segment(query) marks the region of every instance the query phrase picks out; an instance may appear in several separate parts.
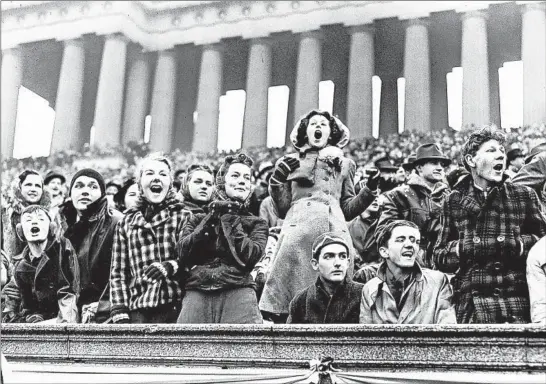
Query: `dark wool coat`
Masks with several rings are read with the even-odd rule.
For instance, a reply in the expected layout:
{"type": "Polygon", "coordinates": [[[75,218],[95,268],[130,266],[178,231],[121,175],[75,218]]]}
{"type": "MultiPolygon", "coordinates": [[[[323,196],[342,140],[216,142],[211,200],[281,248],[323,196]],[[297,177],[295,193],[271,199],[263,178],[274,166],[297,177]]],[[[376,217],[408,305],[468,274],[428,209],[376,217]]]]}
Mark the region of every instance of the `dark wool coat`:
{"type": "Polygon", "coordinates": [[[524,165],[518,172],[512,180],[512,184],[518,184],[527,186],[535,190],[535,191],[541,200],[543,207],[546,213],[546,151],[543,151],[534,157],[529,163],[524,165]]]}
{"type": "Polygon", "coordinates": [[[115,226],[123,216],[120,212],[109,206],[107,199],[103,197],[87,207],[87,214],[76,223],[76,210],[70,200],[61,206],[61,213],[67,228],[64,235],[73,245],[79,262],[81,277],[81,292],[78,304],[80,306],[98,301],[105,291],[106,295],[102,299],[108,301],[108,292],[106,288],[109,282],[113,243],[115,226]]]}
{"type": "Polygon", "coordinates": [[[449,192],[447,185],[440,182],[436,184],[434,190],[431,190],[420,176],[414,174],[407,180],[407,185],[403,185],[385,193],[385,201],[383,205],[376,231],[376,237],[380,234],[387,224],[395,220],[406,220],[414,223],[419,227],[421,234],[421,239],[420,246],[424,253],[424,260],[418,262],[422,265],[431,269],[432,248],[440,230],[440,225],[439,218],[443,203],[449,192]]]}
{"type": "Polygon", "coordinates": [[[268,235],[268,226],[264,219],[253,216],[248,212],[244,211],[237,213],[225,213],[219,218],[214,213],[204,214],[197,214],[190,219],[188,224],[184,227],[177,246],[180,267],[188,270],[185,286],[185,290],[218,291],[246,287],[255,287],[255,283],[250,273],[265,251],[268,235]],[[199,234],[202,228],[209,228],[203,236],[199,234]]]}
{"type": "Polygon", "coordinates": [[[36,265],[32,263],[29,256],[30,251],[28,245],[24,250],[14,272],[15,281],[21,293],[22,301],[22,311],[24,316],[39,314],[46,320],[57,317],[59,323],[65,322],[74,323],[78,322],[77,298],[80,290],[79,267],[73,247],[68,240],[62,238],[49,244],[36,265]]]}
{"type": "Polygon", "coordinates": [[[331,298],[324,287],[319,276],[316,282],[295,296],[291,302],[289,308],[289,316],[286,323],[309,324],[354,324],[359,323],[360,305],[361,303],[363,284],[357,283],[350,281],[346,278],[336,289],[331,298]]]}
{"type": "Polygon", "coordinates": [[[493,187],[486,197],[474,185],[472,177],[468,175],[459,182],[446,200],[441,218],[442,228],[434,250],[435,263],[441,271],[456,274],[452,280],[458,323],[500,323],[509,322],[526,323],[530,322],[529,296],[526,278],[526,260],[529,249],[546,233],[546,219],[541,213],[538,198],[535,192],[527,187],[504,181],[493,187]]]}

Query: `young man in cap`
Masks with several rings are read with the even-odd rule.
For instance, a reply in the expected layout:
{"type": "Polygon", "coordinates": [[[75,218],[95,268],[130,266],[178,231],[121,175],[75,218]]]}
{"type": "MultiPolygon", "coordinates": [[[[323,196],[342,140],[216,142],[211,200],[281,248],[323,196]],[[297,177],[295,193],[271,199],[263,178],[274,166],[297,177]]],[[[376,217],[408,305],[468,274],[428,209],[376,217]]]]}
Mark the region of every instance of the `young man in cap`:
{"type": "Polygon", "coordinates": [[[65,196],[64,186],[66,182],[66,178],[59,172],[53,171],[55,170],[50,170],[46,175],[44,179],[44,189],[49,193],[51,200],[51,209],[54,209],[58,207],[64,202],[65,196]]]}
{"type": "Polygon", "coordinates": [[[458,323],[530,323],[529,294],[526,279],[526,261],[529,250],[542,237],[546,235],[546,219],[540,211],[540,204],[536,193],[528,187],[508,182],[504,170],[506,164],[504,148],[505,134],[488,126],[472,133],[464,145],[461,153],[463,162],[470,174],[462,178],[445,201],[441,218],[442,228],[434,249],[435,263],[442,272],[455,273],[452,282],[455,291],[454,298],[458,323]]]}
{"type": "Polygon", "coordinates": [[[343,323],[359,323],[360,301],[363,285],[347,279],[347,272],[349,265],[349,248],[342,236],[333,232],[328,232],[318,237],[313,243],[311,264],[313,269],[319,273],[316,282],[295,296],[290,303],[287,323],[312,324],[343,323]]]}
{"type": "Polygon", "coordinates": [[[515,148],[508,151],[506,155],[506,169],[505,173],[512,179],[515,177],[519,170],[523,167],[524,163],[524,159],[525,157],[521,149],[515,148]]]}
{"type": "Polygon", "coordinates": [[[15,266],[14,277],[17,286],[21,293],[22,304],[18,322],[33,323],[53,319],[60,323],[77,323],[79,318],[77,303],[80,287],[80,276],[78,262],[73,248],[69,240],[63,237],[59,238],[55,237],[55,227],[50,218],[48,211],[39,205],[30,205],[22,212],[21,222],[17,227],[17,234],[26,244],[21,256],[21,261],[15,266]]]}
{"type": "Polygon", "coordinates": [[[76,252],[80,268],[81,291],[78,306],[82,315],[82,321],[90,321],[102,322],[107,320],[109,316],[109,310],[108,289],[114,232],[114,228],[123,215],[109,205],[105,195],[105,184],[102,174],[92,169],[88,168],[78,171],[72,178],[69,190],[69,199],[61,206],[60,210],[65,228],[64,236],[71,242],[76,252]]]}
{"type": "Polygon", "coordinates": [[[455,312],[452,303],[452,289],[447,277],[444,273],[420,267],[415,261],[420,249],[419,244],[421,236],[418,227],[414,223],[403,220],[395,220],[386,225],[378,240],[379,251],[384,261],[380,266],[376,277],[366,283],[363,289],[360,310],[360,323],[371,324],[451,324],[456,323],[455,312]]]}
{"type": "Polygon", "coordinates": [[[417,261],[423,266],[432,268],[431,254],[434,243],[440,228],[439,217],[443,202],[449,191],[447,184],[443,183],[445,176],[445,169],[452,161],[441,152],[440,147],[436,144],[423,144],[416,149],[416,157],[412,164],[415,170],[410,176],[406,184],[385,193],[385,199],[376,232],[378,238],[385,226],[394,220],[407,220],[415,223],[420,230],[422,237],[420,243],[421,251],[417,261]]]}

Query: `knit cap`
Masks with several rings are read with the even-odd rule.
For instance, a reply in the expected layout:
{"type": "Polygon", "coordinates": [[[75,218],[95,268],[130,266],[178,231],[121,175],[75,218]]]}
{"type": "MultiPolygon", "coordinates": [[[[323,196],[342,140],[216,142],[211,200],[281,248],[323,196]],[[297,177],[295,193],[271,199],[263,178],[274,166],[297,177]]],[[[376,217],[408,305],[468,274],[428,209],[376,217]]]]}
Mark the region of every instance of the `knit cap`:
{"type": "Polygon", "coordinates": [[[80,170],[72,177],[70,186],[69,191],[69,196],[76,180],[81,176],[86,176],[95,179],[98,183],[101,190],[101,196],[102,198],[105,194],[105,189],[106,191],[105,182],[103,176],[98,172],[93,169],[89,168],[85,168],[85,169],[80,170]]]}
{"type": "Polygon", "coordinates": [[[328,232],[319,236],[314,242],[312,246],[312,257],[318,260],[321,250],[326,246],[332,244],[341,244],[347,249],[347,253],[349,253],[349,248],[345,240],[340,233],[332,232],[328,232]]]}

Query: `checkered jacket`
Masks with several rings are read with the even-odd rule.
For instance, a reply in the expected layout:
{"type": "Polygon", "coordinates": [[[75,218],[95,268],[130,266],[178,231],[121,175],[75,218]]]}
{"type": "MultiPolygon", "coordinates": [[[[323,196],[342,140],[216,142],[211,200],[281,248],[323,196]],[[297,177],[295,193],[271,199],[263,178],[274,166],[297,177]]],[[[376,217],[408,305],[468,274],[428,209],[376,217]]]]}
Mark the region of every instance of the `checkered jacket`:
{"type": "Polygon", "coordinates": [[[536,193],[527,187],[504,181],[491,189],[486,197],[478,195],[480,191],[474,186],[471,176],[467,176],[458,183],[445,201],[441,221],[442,228],[434,249],[434,261],[441,271],[456,274],[452,280],[458,323],[499,323],[510,322],[525,323],[530,321],[529,297],[526,279],[526,260],[529,249],[546,233],[546,219],[540,210],[540,204],[536,193]]]}
{"type": "Polygon", "coordinates": [[[117,225],[114,238],[110,284],[111,313],[126,312],[141,308],[153,308],[163,304],[180,302],[182,296],[182,291],[176,275],[165,280],[149,283],[144,280],[144,270],[154,262],[177,260],[175,249],[178,238],[191,213],[183,208],[183,204],[179,202],[172,202],[164,209],[155,214],[149,222],[145,220],[143,213],[139,210],[130,211],[117,225]]]}

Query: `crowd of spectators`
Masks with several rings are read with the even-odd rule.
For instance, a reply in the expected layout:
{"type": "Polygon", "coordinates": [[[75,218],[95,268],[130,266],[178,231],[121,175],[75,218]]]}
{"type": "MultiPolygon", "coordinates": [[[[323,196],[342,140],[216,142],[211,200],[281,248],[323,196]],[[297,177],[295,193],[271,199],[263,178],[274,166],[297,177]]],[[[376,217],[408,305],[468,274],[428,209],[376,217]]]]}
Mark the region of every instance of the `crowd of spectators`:
{"type": "Polygon", "coordinates": [[[530,322],[529,308],[538,305],[531,321],[546,321],[544,297],[534,298],[531,288],[544,278],[546,264],[533,247],[546,233],[545,199],[546,124],[503,130],[496,127],[436,130],[429,132],[405,132],[386,137],[349,140],[350,132],[340,120],[323,111],[312,111],[294,127],[287,147],[275,148],[254,147],[240,151],[203,153],[174,151],[168,154],[151,154],[147,144],[131,142],[125,148],[96,148],[86,145],[81,152],[61,151],[42,158],[4,159],[2,165],[2,310],[13,322],[37,322],[50,319],[62,322],[169,323],[260,323],[267,320],[276,323],[469,323],[530,322]],[[528,276],[538,276],[532,283],[526,281],[525,264],[528,276]],[[417,299],[426,292],[427,300],[417,299]]]}

